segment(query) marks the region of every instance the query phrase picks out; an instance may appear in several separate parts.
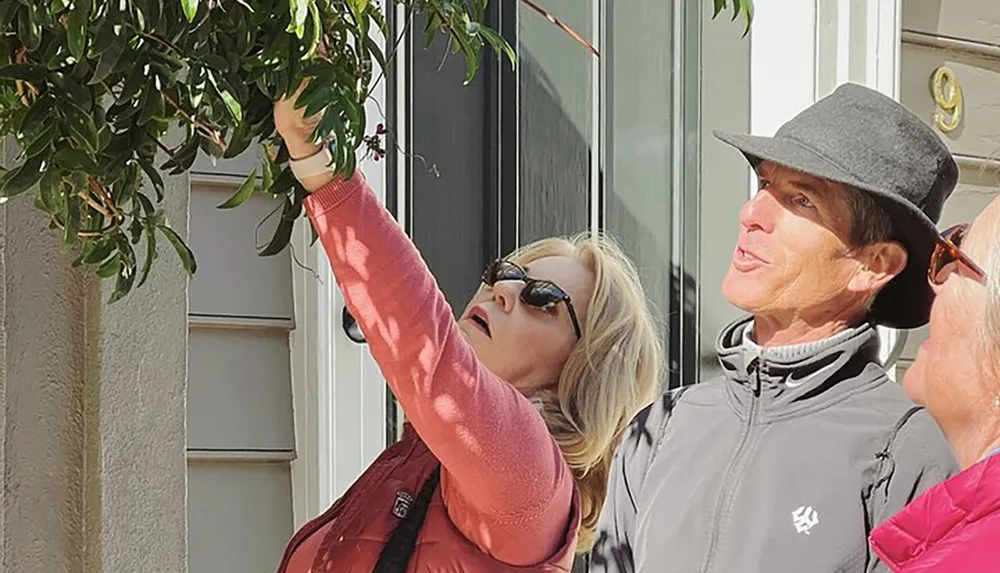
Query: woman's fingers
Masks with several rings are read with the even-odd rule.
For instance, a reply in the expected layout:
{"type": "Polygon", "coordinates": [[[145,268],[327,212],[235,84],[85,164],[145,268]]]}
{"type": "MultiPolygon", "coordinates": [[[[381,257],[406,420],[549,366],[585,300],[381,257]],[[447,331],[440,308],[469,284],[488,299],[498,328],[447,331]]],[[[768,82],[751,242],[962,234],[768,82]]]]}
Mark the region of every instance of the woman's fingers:
{"type": "Polygon", "coordinates": [[[305,107],[296,109],[296,103],[299,96],[308,84],[309,80],[305,79],[293,94],[276,102],[274,109],[274,118],[275,128],[284,140],[292,158],[297,159],[310,156],[319,149],[319,145],[313,139],[313,133],[320,118],[319,113],[309,118],[304,117],[305,107]]]}

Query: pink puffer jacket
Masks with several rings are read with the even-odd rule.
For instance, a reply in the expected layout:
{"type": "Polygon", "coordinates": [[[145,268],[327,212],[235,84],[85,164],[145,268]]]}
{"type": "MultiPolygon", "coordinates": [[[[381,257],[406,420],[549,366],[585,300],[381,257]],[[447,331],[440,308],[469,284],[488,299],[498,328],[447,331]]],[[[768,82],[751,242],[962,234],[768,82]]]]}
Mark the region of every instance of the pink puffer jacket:
{"type": "Polygon", "coordinates": [[[1000,571],[1000,455],[995,454],[968,468],[959,474],[930,489],[872,532],[869,542],[885,564],[898,573],[983,573],[1000,571]]]}

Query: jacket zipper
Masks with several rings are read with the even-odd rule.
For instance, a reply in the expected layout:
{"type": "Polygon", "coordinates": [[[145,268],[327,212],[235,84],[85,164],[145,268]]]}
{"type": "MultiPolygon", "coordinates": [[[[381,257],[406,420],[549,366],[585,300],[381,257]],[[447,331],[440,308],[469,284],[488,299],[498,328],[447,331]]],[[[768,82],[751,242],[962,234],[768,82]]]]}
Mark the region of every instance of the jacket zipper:
{"type": "Polygon", "coordinates": [[[708,573],[713,563],[719,535],[719,529],[723,520],[723,510],[730,502],[735,492],[730,491],[736,468],[740,467],[740,461],[753,430],[758,407],[761,390],[760,367],[761,358],[754,358],[748,366],[748,371],[752,371],[754,376],[753,394],[749,413],[740,438],[738,446],[731,460],[722,483],[712,522],[711,537],[703,562],[702,572],[708,573]]]}

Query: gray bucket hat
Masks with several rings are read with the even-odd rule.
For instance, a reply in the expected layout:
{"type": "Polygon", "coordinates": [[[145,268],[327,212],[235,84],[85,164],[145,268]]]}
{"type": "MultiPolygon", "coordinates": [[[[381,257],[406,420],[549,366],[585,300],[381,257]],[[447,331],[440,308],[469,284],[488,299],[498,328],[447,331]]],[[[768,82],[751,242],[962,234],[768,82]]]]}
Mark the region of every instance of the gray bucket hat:
{"type": "Polygon", "coordinates": [[[846,184],[871,195],[892,219],[894,237],[908,250],[908,262],[903,272],[888,283],[875,300],[869,318],[873,323],[896,328],[915,328],[928,323],[933,294],[927,279],[927,268],[939,234],[936,228],[944,202],[952,192],[958,179],[958,167],[944,143],[930,127],[896,101],[874,90],[855,84],[844,84],[828,96],[818,101],[782,126],[773,137],[715,132],[716,137],[741,151],[755,169],[765,160],[824,179],[846,184]]]}

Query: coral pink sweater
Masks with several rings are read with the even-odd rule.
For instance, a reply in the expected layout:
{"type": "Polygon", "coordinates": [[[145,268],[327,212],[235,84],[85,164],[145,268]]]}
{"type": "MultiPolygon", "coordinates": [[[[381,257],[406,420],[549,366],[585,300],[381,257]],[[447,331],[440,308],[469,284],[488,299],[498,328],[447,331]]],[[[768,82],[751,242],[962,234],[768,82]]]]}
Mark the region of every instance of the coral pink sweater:
{"type": "Polygon", "coordinates": [[[507,566],[540,566],[539,571],[569,570],[578,526],[578,500],[571,472],[538,412],[521,393],[483,367],[459,330],[452,311],[420,255],[359,174],[347,181],[336,180],[308,197],[305,206],[317,230],[347,305],[365,334],[372,354],[412,425],[401,443],[389,448],[332,508],[298,532],[287,548],[279,571],[285,573],[371,571],[388,535],[398,521],[391,511],[401,492],[415,496],[428,472],[440,461],[442,483],[429,509],[409,571],[508,570],[507,566]]]}

